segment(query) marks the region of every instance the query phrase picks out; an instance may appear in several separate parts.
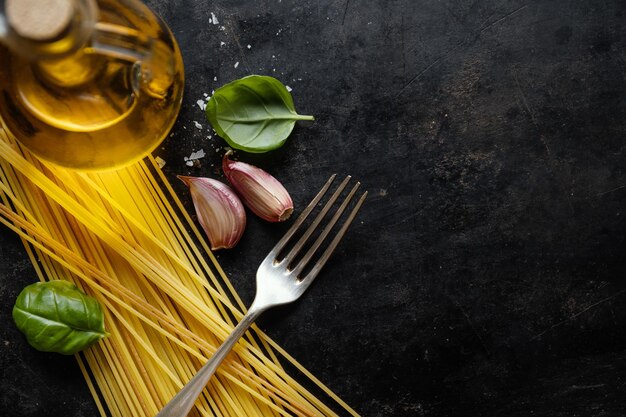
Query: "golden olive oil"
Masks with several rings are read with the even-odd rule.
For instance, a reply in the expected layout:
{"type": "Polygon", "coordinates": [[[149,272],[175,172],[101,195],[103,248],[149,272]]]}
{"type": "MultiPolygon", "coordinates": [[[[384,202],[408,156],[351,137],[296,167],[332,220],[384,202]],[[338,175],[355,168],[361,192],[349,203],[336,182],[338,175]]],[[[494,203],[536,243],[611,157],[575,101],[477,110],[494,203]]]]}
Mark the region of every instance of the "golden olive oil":
{"type": "MultiPolygon", "coordinates": [[[[164,138],[172,127],[180,108],[184,82],[182,58],[176,42],[167,28],[155,15],[145,15],[147,7],[137,2],[120,2],[111,0],[98,2],[100,13],[89,39],[81,48],[60,57],[32,58],[0,46],[0,114],[6,126],[21,143],[42,158],[62,166],[90,170],[108,169],[122,166],[137,160],[151,152],[164,138]],[[139,12],[128,9],[128,3],[139,8],[139,12]]],[[[61,44],[72,40],[64,38],[55,40],[48,47],[54,50],[54,42],[61,44]]]]}

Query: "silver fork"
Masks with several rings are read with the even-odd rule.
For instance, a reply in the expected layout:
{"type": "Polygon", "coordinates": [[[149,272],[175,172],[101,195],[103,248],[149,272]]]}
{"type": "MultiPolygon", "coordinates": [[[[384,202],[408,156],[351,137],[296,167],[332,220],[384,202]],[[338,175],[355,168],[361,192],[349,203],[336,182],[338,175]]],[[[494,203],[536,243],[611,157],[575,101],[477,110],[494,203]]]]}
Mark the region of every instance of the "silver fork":
{"type": "Polygon", "coordinates": [[[353,220],[367,196],[367,192],[363,193],[356,203],[341,227],[310,269],[306,268],[358,191],[360,183],[356,183],[341,203],[322,231],[301,257],[297,258],[330,209],[336,202],[350,181],[350,175],[344,179],[306,230],[284,257],[281,256],[304,222],[330,188],[336,176],[332,175],[326,183],[282,238],[263,260],[257,271],[256,283],[257,287],[254,300],[246,314],[232,332],[209,360],[197,373],[165,406],[155,417],[183,417],[187,415],[211,377],[238,340],[258,317],[261,313],[270,308],[295,301],[304,293],[331,255],[353,220]]]}

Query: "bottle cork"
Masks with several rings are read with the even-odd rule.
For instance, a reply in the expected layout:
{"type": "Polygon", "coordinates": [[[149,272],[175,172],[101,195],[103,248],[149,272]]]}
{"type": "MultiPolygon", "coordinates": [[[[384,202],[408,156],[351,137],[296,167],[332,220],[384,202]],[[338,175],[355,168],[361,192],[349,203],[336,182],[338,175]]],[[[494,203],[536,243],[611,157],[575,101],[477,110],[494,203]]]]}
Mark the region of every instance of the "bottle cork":
{"type": "Polygon", "coordinates": [[[51,40],[59,36],[69,25],[74,14],[74,9],[72,0],[5,0],[5,14],[10,25],[15,32],[22,37],[37,41],[51,40]]]}

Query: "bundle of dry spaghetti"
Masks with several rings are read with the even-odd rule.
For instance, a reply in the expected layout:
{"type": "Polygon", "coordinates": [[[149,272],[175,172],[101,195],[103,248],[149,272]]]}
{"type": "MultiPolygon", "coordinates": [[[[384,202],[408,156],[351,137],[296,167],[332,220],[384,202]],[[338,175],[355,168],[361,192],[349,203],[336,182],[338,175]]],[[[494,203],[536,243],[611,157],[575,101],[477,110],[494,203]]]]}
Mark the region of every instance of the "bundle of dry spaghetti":
{"type": "MultiPolygon", "coordinates": [[[[111,335],[78,355],[77,359],[102,416],[153,417],[212,354],[242,316],[243,305],[180,202],[152,158],[121,170],[101,173],[89,173],[70,171],[45,164],[23,149],[0,127],[0,221],[20,236],[41,280],[65,279],[73,282],[82,290],[98,299],[105,312],[105,323],[111,335]]],[[[204,391],[191,415],[202,416],[331,416],[339,413],[357,415],[354,411],[259,330],[254,328],[237,345],[204,391]],[[293,377],[284,367],[297,370],[298,378],[293,377]]]]}

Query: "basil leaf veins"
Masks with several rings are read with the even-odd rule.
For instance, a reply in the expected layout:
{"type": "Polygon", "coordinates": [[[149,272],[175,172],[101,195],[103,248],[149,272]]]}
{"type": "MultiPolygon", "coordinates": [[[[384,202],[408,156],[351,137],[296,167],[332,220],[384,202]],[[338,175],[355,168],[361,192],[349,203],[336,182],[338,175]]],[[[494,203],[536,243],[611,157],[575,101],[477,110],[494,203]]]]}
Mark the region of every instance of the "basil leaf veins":
{"type": "Polygon", "coordinates": [[[57,280],[32,284],[24,288],[17,298],[12,314],[15,322],[20,331],[25,334],[30,345],[41,351],[54,352],[70,355],[82,350],[108,335],[104,327],[104,319],[101,307],[96,299],[83,293],[73,284],[67,281],[57,280]]]}
{"type": "Polygon", "coordinates": [[[283,84],[275,78],[267,76],[251,75],[229,83],[216,90],[207,105],[206,112],[209,121],[215,130],[231,147],[251,153],[260,153],[275,149],[283,145],[292,131],[297,120],[314,120],[313,116],[301,115],[296,112],[291,94],[283,84]]]}

